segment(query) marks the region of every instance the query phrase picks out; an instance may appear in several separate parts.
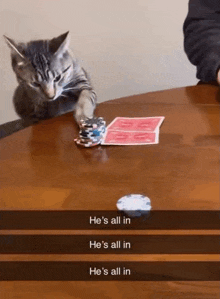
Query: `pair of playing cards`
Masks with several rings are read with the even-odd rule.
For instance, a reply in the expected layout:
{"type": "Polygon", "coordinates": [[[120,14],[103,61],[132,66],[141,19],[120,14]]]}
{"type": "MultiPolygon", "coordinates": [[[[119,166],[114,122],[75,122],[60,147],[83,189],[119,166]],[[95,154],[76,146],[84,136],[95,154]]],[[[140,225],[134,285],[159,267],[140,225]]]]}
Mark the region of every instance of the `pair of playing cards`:
{"type": "Polygon", "coordinates": [[[104,145],[138,145],[155,144],[159,144],[159,129],[165,117],[162,116],[158,117],[142,117],[134,118],[118,117],[113,120],[107,127],[105,135],[101,144],[104,145]]]}

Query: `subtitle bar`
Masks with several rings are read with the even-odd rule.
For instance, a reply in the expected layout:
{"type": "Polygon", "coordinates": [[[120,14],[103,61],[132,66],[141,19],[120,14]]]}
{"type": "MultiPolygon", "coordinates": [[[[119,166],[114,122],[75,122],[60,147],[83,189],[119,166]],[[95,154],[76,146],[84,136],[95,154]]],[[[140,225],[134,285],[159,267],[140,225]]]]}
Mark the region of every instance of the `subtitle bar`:
{"type": "Polygon", "coordinates": [[[126,216],[123,212],[115,211],[67,211],[49,210],[45,211],[21,210],[0,210],[0,230],[81,230],[113,230],[117,229],[122,230],[220,230],[219,214],[219,210],[199,211],[151,211],[144,216],[137,218],[133,218],[126,216]]]}
{"type": "Polygon", "coordinates": [[[111,281],[115,280],[120,281],[219,281],[219,270],[220,262],[0,262],[0,281],[111,281]]]}
{"type": "Polygon", "coordinates": [[[219,254],[220,250],[219,235],[137,235],[0,235],[0,254],[219,254]]]}

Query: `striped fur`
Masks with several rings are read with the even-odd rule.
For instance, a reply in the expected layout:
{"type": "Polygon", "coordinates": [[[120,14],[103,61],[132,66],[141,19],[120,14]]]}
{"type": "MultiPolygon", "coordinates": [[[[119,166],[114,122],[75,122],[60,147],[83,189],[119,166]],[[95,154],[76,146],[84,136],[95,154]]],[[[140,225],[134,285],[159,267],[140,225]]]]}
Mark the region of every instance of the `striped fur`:
{"type": "Polygon", "coordinates": [[[60,36],[51,40],[40,40],[17,44],[11,39],[5,37],[7,43],[11,49],[12,67],[16,75],[19,85],[15,91],[13,101],[16,112],[21,118],[36,121],[57,116],[71,111],[75,111],[75,117],[77,122],[83,119],[92,117],[97,103],[97,96],[92,86],[87,73],[79,64],[77,60],[72,54],[69,49],[69,35],[68,32],[60,36]]]}

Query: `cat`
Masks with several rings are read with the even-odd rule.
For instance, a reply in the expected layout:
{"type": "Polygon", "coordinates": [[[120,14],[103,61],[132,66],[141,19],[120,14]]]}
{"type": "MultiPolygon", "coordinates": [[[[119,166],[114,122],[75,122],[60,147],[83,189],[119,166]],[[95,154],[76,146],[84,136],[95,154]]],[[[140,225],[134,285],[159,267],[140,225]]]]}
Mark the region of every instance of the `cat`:
{"type": "Polygon", "coordinates": [[[70,37],[69,31],[51,40],[36,40],[25,43],[18,43],[4,35],[5,40],[11,50],[11,60],[12,68],[15,73],[18,83],[19,84],[14,93],[13,102],[16,113],[26,122],[37,122],[40,120],[55,117],[74,110],[74,115],[75,119],[78,124],[83,120],[94,117],[94,113],[97,103],[97,96],[91,84],[90,78],[87,73],[81,66],[69,48],[70,37]]]}

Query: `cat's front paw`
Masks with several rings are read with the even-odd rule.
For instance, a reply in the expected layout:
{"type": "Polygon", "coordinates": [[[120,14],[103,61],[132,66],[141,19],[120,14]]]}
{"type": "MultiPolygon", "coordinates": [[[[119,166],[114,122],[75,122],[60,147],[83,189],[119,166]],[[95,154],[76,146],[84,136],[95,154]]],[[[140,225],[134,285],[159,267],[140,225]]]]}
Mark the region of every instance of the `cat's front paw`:
{"type": "Polygon", "coordinates": [[[77,123],[80,124],[81,121],[93,118],[94,116],[93,109],[86,109],[79,106],[77,106],[74,113],[74,116],[77,123]]]}
{"type": "Polygon", "coordinates": [[[80,95],[75,107],[75,118],[78,124],[79,124],[81,120],[85,120],[88,119],[93,118],[94,114],[95,107],[95,103],[92,100],[92,92],[89,90],[83,90],[80,95]]]}

